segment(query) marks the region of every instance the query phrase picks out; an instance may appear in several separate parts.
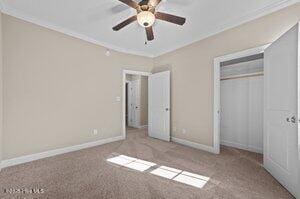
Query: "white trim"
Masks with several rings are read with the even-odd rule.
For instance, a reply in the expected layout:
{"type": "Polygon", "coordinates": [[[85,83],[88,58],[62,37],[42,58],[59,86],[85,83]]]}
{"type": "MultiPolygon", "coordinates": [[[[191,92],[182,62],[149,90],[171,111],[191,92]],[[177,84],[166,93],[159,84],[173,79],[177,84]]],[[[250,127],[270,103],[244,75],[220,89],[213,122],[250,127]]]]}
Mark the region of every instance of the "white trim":
{"type": "Polygon", "coordinates": [[[217,151],[215,151],[214,147],[210,146],[204,145],[197,143],[189,141],[174,137],[171,137],[171,139],[173,142],[181,144],[187,146],[201,150],[216,154],[218,154],[217,151]]]}
{"type": "Polygon", "coordinates": [[[146,52],[140,51],[128,50],[127,48],[123,48],[118,46],[97,40],[93,38],[64,27],[57,25],[53,24],[53,23],[36,18],[26,14],[18,10],[12,9],[14,8],[8,7],[3,2],[2,7],[2,13],[29,22],[48,29],[56,31],[67,35],[87,42],[98,45],[105,48],[110,49],[127,54],[129,54],[147,57],[152,58],[154,58],[154,56],[146,52]]]}
{"type": "Polygon", "coordinates": [[[205,32],[201,33],[199,33],[199,36],[194,39],[193,39],[186,41],[181,42],[171,48],[166,48],[162,50],[163,51],[152,55],[155,58],[166,54],[182,48],[197,42],[205,39],[214,35],[216,35],[224,31],[234,28],[251,21],[267,15],[285,8],[292,5],[300,2],[300,0],[286,0],[279,2],[275,3],[271,3],[265,7],[254,11],[245,15],[235,19],[236,20],[229,21],[215,27],[207,28],[205,32]]]}
{"type": "MultiPolygon", "coordinates": [[[[300,75],[300,39],[298,39],[298,69],[297,68],[298,72],[297,84],[298,90],[298,103],[297,106],[298,104],[297,116],[300,123],[300,90],[299,92],[300,88],[300,77],[299,79],[300,75]]],[[[300,184],[300,125],[298,122],[298,148],[299,164],[299,186],[300,184]]],[[[298,22],[298,37],[300,37],[300,22],[298,22]]],[[[300,197],[300,189],[299,191],[299,199],[300,197]]]]}
{"type": "Polygon", "coordinates": [[[72,146],[58,149],[51,150],[39,153],[28,155],[23,156],[11,159],[3,160],[0,166],[0,168],[4,168],[12,166],[29,162],[45,158],[63,154],[80,150],[105,144],[117,141],[124,140],[123,136],[117,136],[119,137],[114,137],[86,143],[72,146]]]}
{"type": "Polygon", "coordinates": [[[138,55],[153,58],[157,57],[176,50],[184,47],[201,40],[217,34],[224,31],[238,26],[245,23],[266,15],[284,8],[294,4],[300,2],[300,0],[286,0],[276,3],[271,3],[267,6],[263,8],[258,9],[235,20],[227,22],[216,27],[208,28],[207,27],[207,31],[201,34],[197,38],[187,41],[179,43],[175,46],[171,48],[166,48],[155,54],[151,54],[147,52],[135,51],[124,48],[104,42],[102,42],[82,34],[80,34],[75,31],[56,25],[50,23],[39,19],[39,18],[31,16],[20,11],[7,6],[4,1],[0,0],[1,5],[3,13],[38,25],[44,27],[57,31],[76,38],[98,45],[121,52],[128,54],[138,55]]]}
{"type": "Polygon", "coordinates": [[[128,70],[123,70],[122,90],[122,135],[125,140],[126,136],[126,96],[126,76],[127,74],[132,75],[149,76],[153,73],[140,71],[128,70]]]}
{"type": "MultiPolygon", "coordinates": [[[[300,22],[298,22],[298,70],[297,68],[298,74],[297,82],[298,100],[298,104],[297,102],[298,107],[297,111],[298,121],[300,118],[300,91],[299,93],[300,85],[300,53],[300,38],[299,40],[300,34],[300,22]]],[[[300,187],[300,126],[298,122],[298,154],[298,187],[300,187]]],[[[300,189],[298,189],[298,192],[296,198],[300,198],[300,189]]]]}
{"type": "Polygon", "coordinates": [[[263,148],[259,148],[251,146],[241,145],[243,144],[227,141],[221,141],[221,145],[228,146],[228,147],[232,147],[240,149],[249,151],[257,153],[263,154],[263,148]]]}
{"type": "Polygon", "coordinates": [[[252,73],[242,74],[237,75],[233,75],[227,76],[223,78],[221,78],[221,82],[223,80],[229,80],[243,78],[251,77],[256,76],[263,76],[264,74],[264,72],[256,72],[252,73]]]}
{"type": "Polygon", "coordinates": [[[133,125],[129,125],[128,123],[128,127],[135,128],[135,129],[139,129],[140,127],[141,126],[133,125]]]}
{"type": "Polygon", "coordinates": [[[140,128],[138,129],[147,129],[148,127],[148,125],[143,125],[138,127],[140,128]]]}
{"type": "Polygon", "coordinates": [[[148,76],[152,74],[153,73],[141,71],[129,70],[123,70],[123,75],[125,72],[125,76],[126,74],[133,75],[148,76]]]}
{"type": "Polygon", "coordinates": [[[222,62],[240,58],[257,54],[261,53],[265,52],[263,51],[271,44],[266,44],[268,45],[265,45],[235,53],[230,54],[215,58],[214,61],[214,101],[213,110],[213,114],[214,142],[214,150],[218,153],[220,153],[220,120],[219,116],[220,106],[220,63],[222,62]]]}

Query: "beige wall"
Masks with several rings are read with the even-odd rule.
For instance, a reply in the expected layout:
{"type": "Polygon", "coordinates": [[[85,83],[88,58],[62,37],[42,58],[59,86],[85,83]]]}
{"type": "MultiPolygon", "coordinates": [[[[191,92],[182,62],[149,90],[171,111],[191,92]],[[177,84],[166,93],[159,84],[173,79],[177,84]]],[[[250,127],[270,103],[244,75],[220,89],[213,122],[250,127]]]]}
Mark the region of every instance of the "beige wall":
{"type": "Polygon", "coordinates": [[[3,101],[3,91],[2,87],[3,79],[2,72],[3,68],[2,55],[2,15],[0,11],[0,163],[2,159],[3,141],[2,143],[3,126],[3,116],[2,118],[3,109],[2,105],[3,101]]]}
{"type": "Polygon", "coordinates": [[[154,59],[112,52],[110,57],[105,56],[106,49],[5,15],[2,15],[3,37],[3,88],[4,112],[2,144],[3,159],[12,158],[25,155],[121,135],[122,127],[121,102],[115,101],[116,97],[122,95],[122,69],[150,71],[154,63],[155,67],[153,71],[171,70],[172,80],[172,128],[176,127],[176,132],[172,132],[172,136],[211,146],[213,141],[213,125],[212,121],[213,101],[213,59],[222,55],[262,45],[273,41],[300,20],[300,3],[288,8],[211,37],[154,59]],[[91,133],[93,129],[99,129],[99,134],[95,136],[91,133]],[[182,134],[182,129],[186,129],[186,133],[182,134]]]}
{"type": "Polygon", "coordinates": [[[294,25],[300,20],[300,3],[280,11],[229,30],[162,56],[155,58],[155,64],[156,68],[152,71],[160,71],[166,69],[171,69],[172,81],[172,128],[176,127],[176,132],[172,132],[172,136],[198,143],[211,146],[213,145],[213,59],[219,56],[255,47],[272,42],[294,25]],[[186,129],[186,134],[182,134],[182,129],[186,129]]]}
{"type": "Polygon", "coordinates": [[[111,137],[120,136],[122,132],[121,102],[116,101],[116,96],[122,96],[122,69],[147,71],[151,70],[153,63],[152,59],[112,52],[110,57],[105,56],[106,49],[35,25],[4,15],[3,19],[4,79],[4,130],[3,141],[4,147],[3,154],[5,159],[83,143],[111,137]],[[100,134],[93,136],[92,129],[98,129],[100,134]]]}

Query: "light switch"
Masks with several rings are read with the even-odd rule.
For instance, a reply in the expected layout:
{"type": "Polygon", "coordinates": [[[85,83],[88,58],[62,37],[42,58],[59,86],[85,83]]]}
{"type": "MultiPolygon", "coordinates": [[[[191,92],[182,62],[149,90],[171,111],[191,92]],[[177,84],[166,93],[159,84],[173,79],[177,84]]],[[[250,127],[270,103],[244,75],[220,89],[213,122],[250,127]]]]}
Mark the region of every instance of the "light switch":
{"type": "Polygon", "coordinates": [[[116,99],[117,102],[120,102],[121,101],[121,97],[117,96],[116,99]]]}
{"type": "Polygon", "coordinates": [[[94,135],[97,135],[98,134],[98,130],[96,129],[94,129],[93,132],[94,135]]]}

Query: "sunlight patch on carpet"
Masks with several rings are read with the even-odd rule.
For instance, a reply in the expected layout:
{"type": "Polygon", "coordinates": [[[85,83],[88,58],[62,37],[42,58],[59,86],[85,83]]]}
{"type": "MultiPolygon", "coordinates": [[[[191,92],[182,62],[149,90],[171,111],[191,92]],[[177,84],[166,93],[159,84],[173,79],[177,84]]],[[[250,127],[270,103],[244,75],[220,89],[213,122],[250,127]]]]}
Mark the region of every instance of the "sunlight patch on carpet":
{"type": "Polygon", "coordinates": [[[151,174],[152,174],[162,177],[169,179],[172,179],[180,173],[183,171],[172,168],[164,166],[160,166],[160,167],[152,171],[151,174]]]}
{"type": "Polygon", "coordinates": [[[141,160],[134,158],[122,155],[118,156],[113,158],[107,159],[107,161],[118,165],[122,166],[139,171],[143,172],[156,165],[155,163],[150,162],[142,160],[141,160]]]}
{"type": "Polygon", "coordinates": [[[154,169],[148,173],[165,178],[171,180],[188,185],[198,188],[203,188],[210,179],[210,178],[205,176],[173,168],[165,166],[158,166],[157,164],[143,160],[123,155],[120,155],[115,157],[107,159],[108,162],[121,166],[132,169],[137,171],[144,172],[150,169],[155,166],[158,168],[152,168],[154,169]]]}

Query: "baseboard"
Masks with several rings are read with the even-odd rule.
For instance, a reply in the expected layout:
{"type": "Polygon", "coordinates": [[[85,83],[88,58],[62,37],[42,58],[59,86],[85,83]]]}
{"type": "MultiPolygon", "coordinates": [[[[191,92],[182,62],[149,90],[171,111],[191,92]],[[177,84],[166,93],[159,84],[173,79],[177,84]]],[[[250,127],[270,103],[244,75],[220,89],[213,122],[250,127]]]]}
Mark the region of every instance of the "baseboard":
{"type": "Polygon", "coordinates": [[[139,129],[141,127],[139,126],[131,125],[129,126],[128,124],[128,127],[139,129]]]}
{"type": "Polygon", "coordinates": [[[248,146],[243,145],[238,143],[227,141],[221,141],[221,145],[228,146],[228,147],[232,147],[240,149],[249,151],[257,153],[263,154],[263,149],[261,148],[259,148],[248,146]]]}
{"type": "Polygon", "coordinates": [[[119,137],[114,137],[86,143],[57,149],[47,151],[39,153],[28,155],[23,156],[11,159],[3,160],[0,165],[0,169],[21,164],[41,159],[54,156],[63,154],[80,150],[105,144],[117,141],[124,140],[124,136],[117,136],[119,137]]]}
{"type": "Polygon", "coordinates": [[[171,138],[173,142],[181,144],[187,146],[198,149],[212,153],[217,154],[216,150],[213,148],[215,147],[204,145],[197,143],[185,140],[174,137],[171,138]]]}
{"type": "Polygon", "coordinates": [[[144,126],[140,126],[139,129],[147,129],[148,127],[148,125],[142,125],[144,126]]]}

